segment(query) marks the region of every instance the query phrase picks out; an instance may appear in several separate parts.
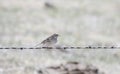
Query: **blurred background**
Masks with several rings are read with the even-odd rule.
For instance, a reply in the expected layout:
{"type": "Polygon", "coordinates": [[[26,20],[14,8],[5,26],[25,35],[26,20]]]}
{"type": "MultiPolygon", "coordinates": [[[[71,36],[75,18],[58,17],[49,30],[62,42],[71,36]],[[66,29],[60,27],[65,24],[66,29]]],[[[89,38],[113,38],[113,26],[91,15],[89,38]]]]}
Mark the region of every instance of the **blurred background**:
{"type": "MultiPolygon", "coordinates": [[[[59,34],[60,36],[58,40],[58,44],[72,46],[77,46],[98,45],[114,45],[119,46],[120,34],[119,36],[120,30],[120,1],[118,0],[0,0],[0,46],[3,47],[19,46],[24,46],[28,47],[33,46],[39,43],[47,37],[55,33],[59,34]]],[[[70,50],[70,53],[68,54],[56,51],[51,52],[47,52],[38,50],[25,50],[21,51],[17,50],[0,50],[0,74],[34,74],[33,71],[34,73],[36,67],[41,67],[41,66],[55,63],[59,63],[65,61],[73,60],[80,61],[88,63],[93,63],[107,74],[119,74],[120,72],[120,50],[118,49],[106,49],[96,50],[98,49],[91,50],[93,49],[87,50],[79,50],[75,49],[77,50],[70,50]],[[62,56],[57,56],[59,54],[62,56]],[[40,64],[43,63],[42,65],[40,64]]]]}
{"type": "Polygon", "coordinates": [[[92,1],[86,0],[38,0],[0,0],[0,45],[3,46],[18,46],[29,45],[33,45],[40,42],[46,38],[47,37],[55,33],[57,33],[62,36],[59,37],[59,42],[60,44],[78,46],[86,44],[107,43],[115,44],[115,43],[119,44],[120,22],[120,14],[119,16],[120,10],[120,1],[118,0],[90,0],[92,1]]]}

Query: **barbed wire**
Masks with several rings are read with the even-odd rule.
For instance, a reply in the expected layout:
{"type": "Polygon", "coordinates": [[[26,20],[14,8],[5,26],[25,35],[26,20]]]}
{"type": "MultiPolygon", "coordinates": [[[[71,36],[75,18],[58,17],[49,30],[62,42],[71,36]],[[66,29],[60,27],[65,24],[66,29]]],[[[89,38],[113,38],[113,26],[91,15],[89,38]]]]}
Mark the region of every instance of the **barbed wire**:
{"type": "Polygon", "coordinates": [[[27,49],[120,49],[120,45],[119,47],[117,46],[118,47],[114,46],[96,46],[98,47],[94,46],[87,46],[85,47],[79,46],[77,47],[0,47],[0,49],[22,49],[20,50],[27,49]]]}

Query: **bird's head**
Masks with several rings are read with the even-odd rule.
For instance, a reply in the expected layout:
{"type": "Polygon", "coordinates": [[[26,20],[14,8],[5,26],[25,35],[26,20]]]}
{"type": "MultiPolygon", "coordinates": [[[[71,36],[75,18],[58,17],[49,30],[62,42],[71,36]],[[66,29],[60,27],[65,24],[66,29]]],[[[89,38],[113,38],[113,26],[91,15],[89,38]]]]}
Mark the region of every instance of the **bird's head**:
{"type": "Polygon", "coordinates": [[[54,34],[54,36],[60,36],[58,34],[54,34]]]}
{"type": "Polygon", "coordinates": [[[59,35],[57,34],[53,34],[53,35],[56,39],[59,35]]]}

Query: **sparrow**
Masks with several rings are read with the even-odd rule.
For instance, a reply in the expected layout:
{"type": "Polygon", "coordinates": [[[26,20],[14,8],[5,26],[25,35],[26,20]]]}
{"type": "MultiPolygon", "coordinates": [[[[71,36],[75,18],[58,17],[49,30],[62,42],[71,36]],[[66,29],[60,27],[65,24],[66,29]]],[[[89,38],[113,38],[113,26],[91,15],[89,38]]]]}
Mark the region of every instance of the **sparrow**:
{"type": "Polygon", "coordinates": [[[57,44],[57,39],[59,35],[58,34],[54,34],[44,40],[39,44],[36,46],[41,45],[45,47],[51,47],[55,46],[56,42],[57,44]]]}

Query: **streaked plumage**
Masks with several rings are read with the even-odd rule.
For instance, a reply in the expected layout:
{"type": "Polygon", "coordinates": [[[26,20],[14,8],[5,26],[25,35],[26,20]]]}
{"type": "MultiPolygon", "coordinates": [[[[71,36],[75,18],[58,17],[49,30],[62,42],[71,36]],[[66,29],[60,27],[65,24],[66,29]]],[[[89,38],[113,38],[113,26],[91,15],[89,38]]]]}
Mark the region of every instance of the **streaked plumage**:
{"type": "Polygon", "coordinates": [[[59,35],[58,34],[54,34],[44,40],[39,44],[36,46],[41,46],[41,45],[46,47],[50,47],[54,46],[57,42],[57,39],[59,35]]]}

